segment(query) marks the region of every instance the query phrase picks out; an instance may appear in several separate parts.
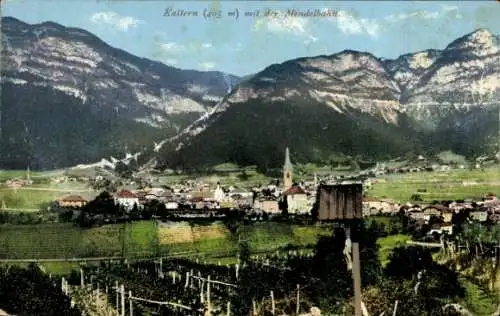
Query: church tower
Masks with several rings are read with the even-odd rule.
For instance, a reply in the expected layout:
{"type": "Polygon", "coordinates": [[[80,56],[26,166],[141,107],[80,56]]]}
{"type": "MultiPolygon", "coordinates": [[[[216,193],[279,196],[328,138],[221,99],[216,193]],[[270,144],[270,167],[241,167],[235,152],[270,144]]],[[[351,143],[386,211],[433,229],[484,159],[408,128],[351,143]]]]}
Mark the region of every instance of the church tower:
{"type": "Polygon", "coordinates": [[[283,191],[287,190],[288,189],[292,186],[293,182],[292,174],[293,168],[289,155],[289,150],[287,146],[286,151],[285,162],[283,168],[283,191]]]}

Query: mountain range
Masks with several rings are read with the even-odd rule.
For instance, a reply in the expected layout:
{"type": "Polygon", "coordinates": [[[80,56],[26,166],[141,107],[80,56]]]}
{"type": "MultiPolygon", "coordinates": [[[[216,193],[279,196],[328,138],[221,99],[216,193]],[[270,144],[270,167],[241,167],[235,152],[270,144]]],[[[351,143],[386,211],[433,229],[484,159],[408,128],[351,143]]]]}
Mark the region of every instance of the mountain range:
{"type": "Polygon", "coordinates": [[[308,162],[323,162],[345,157],[358,160],[371,161],[434,153],[447,150],[472,158],[485,154],[496,154],[499,139],[500,85],[500,38],[482,28],[457,39],[441,50],[434,49],[403,55],[395,59],[378,58],[369,53],[347,50],[330,55],[299,58],[270,66],[252,75],[241,78],[229,74],[176,69],[157,62],[135,56],[111,47],[84,30],[64,27],[51,22],[29,25],[13,18],[2,18],[2,113],[0,145],[0,168],[24,168],[28,163],[34,168],[55,168],[96,161],[108,156],[140,151],[142,161],[156,162],[159,167],[187,169],[209,167],[219,163],[232,162],[242,165],[257,165],[264,171],[281,166],[285,147],[289,147],[293,161],[308,162]]]}
{"type": "Polygon", "coordinates": [[[210,165],[229,160],[241,164],[255,164],[266,169],[280,166],[285,147],[290,147],[293,158],[297,161],[328,161],[341,155],[361,160],[375,160],[423,154],[431,154],[447,150],[472,158],[485,154],[494,154],[498,149],[499,140],[500,90],[500,39],[482,28],[453,41],[441,51],[433,49],[401,56],[394,60],[378,58],[369,53],[346,50],[332,55],[301,58],[270,66],[250,78],[241,81],[211,112],[174,137],[164,142],[166,146],[157,157],[166,166],[185,168],[191,166],[210,165]]]}
{"type": "Polygon", "coordinates": [[[31,25],[11,17],[3,17],[2,22],[2,75],[0,154],[0,168],[26,168],[27,164],[34,168],[56,168],[91,162],[107,157],[141,150],[155,140],[173,136],[216,105],[239,80],[237,76],[214,71],[205,72],[179,69],[154,61],[134,56],[122,50],[111,47],[94,35],[82,29],[70,28],[51,22],[31,25]]]}

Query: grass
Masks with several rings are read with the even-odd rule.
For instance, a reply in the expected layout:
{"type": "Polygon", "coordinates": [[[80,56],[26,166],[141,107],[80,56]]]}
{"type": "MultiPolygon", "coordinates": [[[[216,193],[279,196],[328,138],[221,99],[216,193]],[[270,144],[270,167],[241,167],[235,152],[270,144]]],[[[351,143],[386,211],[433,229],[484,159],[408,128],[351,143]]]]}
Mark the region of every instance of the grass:
{"type": "Polygon", "coordinates": [[[74,194],[81,195],[86,198],[93,198],[95,194],[92,190],[86,188],[83,184],[66,184],[57,184],[45,185],[41,184],[35,185],[25,188],[21,188],[17,189],[4,187],[0,188],[0,209],[2,204],[2,200],[6,208],[11,209],[37,210],[41,207],[66,195],[74,194]]]}
{"type": "Polygon", "coordinates": [[[69,275],[73,270],[77,271],[80,269],[80,265],[78,263],[68,262],[46,262],[48,263],[43,263],[41,264],[45,270],[47,274],[62,275],[69,275]]]}
{"type": "Polygon", "coordinates": [[[491,315],[496,309],[498,304],[498,300],[494,293],[488,293],[488,291],[480,288],[480,287],[463,277],[460,277],[459,280],[461,284],[465,289],[466,293],[465,299],[463,303],[468,309],[476,315],[491,315]]]}
{"type": "MultiPolygon", "coordinates": [[[[27,173],[27,170],[0,170],[0,182],[4,182],[10,179],[15,178],[25,178],[27,173]]],[[[51,170],[49,171],[30,171],[30,175],[33,179],[34,180],[37,178],[46,178],[50,177],[63,175],[65,171],[63,170],[51,170]]]]}
{"type": "Polygon", "coordinates": [[[383,178],[383,181],[374,184],[372,189],[366,192],[369,197],[383,198],[388,198],[404,202],[409,201],[414,194],[418,194],[425,201],[448,199],[456,199],[479,198],[490,192],[500,195],[500,169],[498,166],[483,169],[467,170],[455,170],[447,172],[430,172],[412,173],[397,175],[389,175],[383,178]]]}
{"type": "Polygon", "coordinates": [[[377,240],[377,244],[379,247],[379,258],[383,267],[388,263],[389,257],[393,249],[399,246],[404,246],[409,239],[410,241],[410,236],[402,234],[395,235],[391,235],[377,240]]]}

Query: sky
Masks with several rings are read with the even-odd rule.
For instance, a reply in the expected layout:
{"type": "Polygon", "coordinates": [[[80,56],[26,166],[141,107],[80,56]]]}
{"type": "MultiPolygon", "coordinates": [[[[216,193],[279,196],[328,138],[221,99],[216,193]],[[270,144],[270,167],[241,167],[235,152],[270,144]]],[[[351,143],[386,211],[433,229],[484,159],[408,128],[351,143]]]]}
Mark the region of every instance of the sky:
{"type": "Polygon", "coordinates": [[[346,49],[369,52],[381,58],[396,58],[400,55],[432,48],[442,49],[455,39],[480,28],[485,28],[495,34],[500,34],[500,1],[429,1],[423,2],[393,1],[200,1],[78,0],[4,0],[2,4],[2,15],[15,17],[29,24],[51,21],[67,26],[82,28],[94,34],[109,44],[138,56],[153,59],[178,68],[202,70],[217,70],[241,76],[256,73],[269,65],[304,56],[330,55],[346,49]],[[300,12],[317,9],[332,14],[328,17],[300,17],[287,15],[288,9],[300,12]],[[176,11],[180,10],[197,12],[198,16],[165,16],[167,10],[176,11]],[[244,16],[257,11],[259,16],[244,16]],[[275,12],[264,17],[264,12],[275,12]],[[206,12],[213,12],[210,18],[206,12]]]}

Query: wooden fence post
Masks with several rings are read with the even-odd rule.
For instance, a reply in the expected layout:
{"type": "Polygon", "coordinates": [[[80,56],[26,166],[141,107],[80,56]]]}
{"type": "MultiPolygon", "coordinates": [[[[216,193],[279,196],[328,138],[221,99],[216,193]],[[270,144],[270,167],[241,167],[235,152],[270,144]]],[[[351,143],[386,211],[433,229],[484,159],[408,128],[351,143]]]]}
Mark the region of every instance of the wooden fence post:
{"type": "Polygon", "coordinates": [[[231,304],[229,300],[227,303],[227,309],[226,316],[230,316],[231,310],[231,304]]]}

